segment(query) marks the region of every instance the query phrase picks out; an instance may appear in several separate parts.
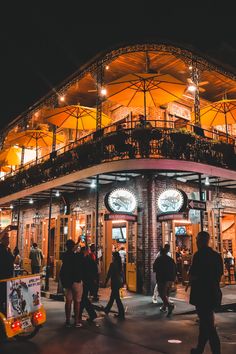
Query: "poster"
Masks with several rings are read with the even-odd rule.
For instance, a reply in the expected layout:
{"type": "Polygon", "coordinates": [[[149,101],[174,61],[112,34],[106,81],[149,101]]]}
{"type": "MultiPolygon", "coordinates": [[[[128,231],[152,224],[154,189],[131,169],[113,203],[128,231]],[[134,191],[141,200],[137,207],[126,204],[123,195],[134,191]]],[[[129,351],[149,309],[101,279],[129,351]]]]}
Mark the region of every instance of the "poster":
{"type": "Polygon", "coordinates": [[[7,281],[7,318],[16,317],[23,316],[21,315],[26,315],[31,312],[34,312],[39,309],[41,305],[40,294],[40,276],[32,276],[30,277],[20,277],[17,279],[7,281]]]}

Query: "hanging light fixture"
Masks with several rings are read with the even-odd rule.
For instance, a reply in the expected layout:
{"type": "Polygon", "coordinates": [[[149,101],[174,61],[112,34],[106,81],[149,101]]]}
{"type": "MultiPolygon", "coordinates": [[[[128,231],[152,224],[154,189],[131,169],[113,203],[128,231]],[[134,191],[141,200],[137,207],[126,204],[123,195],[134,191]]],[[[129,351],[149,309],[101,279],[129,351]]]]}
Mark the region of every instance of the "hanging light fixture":
{"type": "Polygon", "coordinates": [[[209,186],[210,185],[210,181],[208,176],[206,176],[204,184],[207,186],[209,186]]]}

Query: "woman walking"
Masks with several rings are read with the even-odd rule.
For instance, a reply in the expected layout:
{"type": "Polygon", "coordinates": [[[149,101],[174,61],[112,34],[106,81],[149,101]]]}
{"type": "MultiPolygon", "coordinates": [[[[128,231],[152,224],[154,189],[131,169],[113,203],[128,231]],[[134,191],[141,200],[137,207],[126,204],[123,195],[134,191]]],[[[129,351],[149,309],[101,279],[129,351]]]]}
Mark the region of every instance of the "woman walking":
{"type": "Polygon", "coordinates": [[[118,309],[118,313],[114,316],[120,319],[125,319],[124,308],[120,298],[120,289],[122,286],[122,267],[121,258],[119,252],[113,252],[112,257],[112,262],[110,265],[107,275],[105,283],[105,288],[107,283],[111,278],[111,293],[109,301],[105,307],[103,311],[107,314],[109,313],[114,302],[115,299],[117,304],[118,309]]]}

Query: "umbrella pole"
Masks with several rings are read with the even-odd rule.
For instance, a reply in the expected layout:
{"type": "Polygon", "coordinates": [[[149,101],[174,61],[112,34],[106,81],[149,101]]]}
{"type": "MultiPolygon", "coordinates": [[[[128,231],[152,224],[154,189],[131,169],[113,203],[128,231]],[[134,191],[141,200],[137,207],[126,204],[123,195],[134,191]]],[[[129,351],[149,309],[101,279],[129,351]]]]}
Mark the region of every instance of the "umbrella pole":
{"type": "Polygon", "coordinates": [[[21,155],[21,162],[20,166],[21,168],[24,164],[24,158],[25,152],[25,148],[26,147],[22,146],[21,155]]]}
{"type": "Polygon", "coordinates": [[[95,239],[96,255],[96,259],[98,262],[98,247],[99,229],[99,175],[97,175],[96,178],[96,207],[95,205],[96,213],[95,217],[96,221],[96,230],[95,239]]]}
{"type": "Polygon", "coordinates": [[[21,204],[21,200],[19,198],[18,206],[17,221],[17,228],[16,241],[16,245],[19,249],[19,241],[20,225],[20,213],[21,207],[20,209],[21,204]]]}
{"type": "Polygon", "coordinates": [[[78,117],[76,120],[76,128],[75,141],[77,141],[78,129],[78,117]]]}
{"type": "Polygon", "coordinates": [[[36,134],[36,164],[38,160],[38,138],[36,134]]]}
{"type": "Polygon", "coordinates": [[[48,236],[47,253],[47,263],[46,268],[45,285],[45,291],[49,291],[49,285],[50,267],[50,250],[51,232],[51,224],[52,206],[52,188],[50,191],[49,214],[48,223],[48,236]]]}
{"type": "Polygon", "coordinates": [[[144,115],[146,121],[146,83],[144,79],[144,115]]]}
{"type": "Polygon", "coordinates": [[[226,106],[224,102],[224,116],[225,120],[226,132],[226,140],[228,144],[228,130],[227,121],[227,117],[226,106]]]}

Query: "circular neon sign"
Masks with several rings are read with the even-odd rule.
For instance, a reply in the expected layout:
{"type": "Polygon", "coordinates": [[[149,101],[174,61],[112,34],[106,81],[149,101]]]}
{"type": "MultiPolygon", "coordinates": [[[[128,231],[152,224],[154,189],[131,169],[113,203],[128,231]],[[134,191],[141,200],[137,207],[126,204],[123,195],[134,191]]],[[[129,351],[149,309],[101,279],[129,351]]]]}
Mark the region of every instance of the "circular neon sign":
{"type": "Polygon", "coordinates": [[[137,201],[135,195],[130,190],[123,188],[118,188],[108,193],[105,198],[105,204],[107,208],[110,212],[117,213],[131,213],[136,209],[137,205],[137,201]]]}
{"type": "Polygon", "coordinates": [[[157,200],[157,204],[158,208],[161,213],[176,213],[182,211],[186,209],[187,201],[187,197],[186,193],[181,190],[172,188],[171,189],[167,189],[160,193],[160,194],[157,200]]]}

